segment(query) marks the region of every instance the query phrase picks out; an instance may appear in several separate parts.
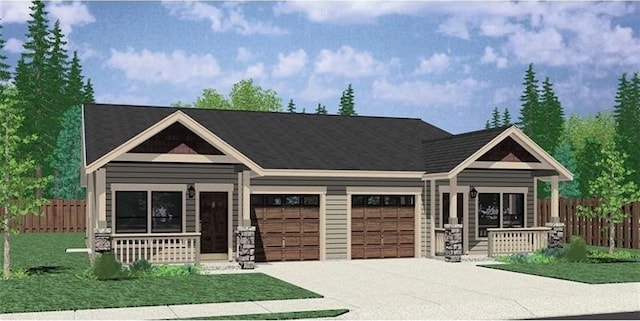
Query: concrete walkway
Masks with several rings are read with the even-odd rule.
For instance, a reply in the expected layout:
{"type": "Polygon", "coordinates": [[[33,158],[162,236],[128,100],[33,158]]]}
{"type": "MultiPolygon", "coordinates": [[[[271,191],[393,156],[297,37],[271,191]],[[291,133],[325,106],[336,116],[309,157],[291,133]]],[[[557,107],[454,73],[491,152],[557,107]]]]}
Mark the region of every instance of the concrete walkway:
{"type": "MultiPolygon", "coordinates": [[[[323,295],[323,299],[311,299],[145,307],[13,314],[0,314],[0,320],[31,319],[161,319],[280,312],[288,312],[345,308],[351,311],[338,319],[516,319],[640,311],[640,283],[592,285],[483,268],[475,265],[488,262],[474,262],[450,263],[422,258],[416,259],[361,260],[347,261],[295,262],[259,264],[255,271],[267,274],[323,295]]],[[[250,271],[227,269],[207,269],[213,273],[246,273],[250,271]]]]}

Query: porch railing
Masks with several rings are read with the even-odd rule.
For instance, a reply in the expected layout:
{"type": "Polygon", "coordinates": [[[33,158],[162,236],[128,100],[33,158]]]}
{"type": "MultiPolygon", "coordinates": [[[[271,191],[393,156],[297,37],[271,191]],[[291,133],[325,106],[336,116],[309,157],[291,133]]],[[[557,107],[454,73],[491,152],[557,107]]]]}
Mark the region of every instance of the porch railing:
{"type": "Polygon", "coordinates": [[[443,228],[435,228],[435,255],[438,256],[444,255],[445,249],[445,229],[443,228]]]}
{"type": "Polygon", "coordinates": [[[489,257],[501,254],[524,253],[533,252],[547,247],[548,238],[548,234],[551,229],[547,227],[534,227],[530,228],[491,228],[487,229],[488,233],[488,253],[489,257]]]}
{"type": "Polygon", "coordinates": [[[112,248],[118,261],[128,264],[140,259],[144,259],[152,263],[198,263],[200,259],[200,233],[172,233],[168,234],[156,234],[152,235],[144,234],[112,235],[112,248]]]}

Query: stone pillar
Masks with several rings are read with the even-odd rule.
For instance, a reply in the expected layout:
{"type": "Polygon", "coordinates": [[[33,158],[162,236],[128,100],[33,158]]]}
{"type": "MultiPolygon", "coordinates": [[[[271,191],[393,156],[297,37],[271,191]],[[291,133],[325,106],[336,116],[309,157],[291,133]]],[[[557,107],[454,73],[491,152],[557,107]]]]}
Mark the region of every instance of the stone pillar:
{"type": "MultiPolygon", "coordinates": [[[[112,250],[111,229],[109,228],[104,228],[102,227],[94,229],[94,236],[95,252],[99,253],[108,252],[112,250]]],[[[98,224],[101,225],[103,224],[98,224]]]]}
{"type": "Polygon", "coordinates": [[[460,262],[463,249],[462,236],[463,228],[463,224],[444,224],[445,232],[445,262],[460,262]]]}
{"type": "Polygon", "coordinates": [[[561,249],[564,244],[564,228],[565,224],[561,222],[550,222],[546,223],[546,227],[551,228],[548,235],[548,243],[547,248],[554,249],[561,249]]]}
{"type": "Polygon", "coordinates": [[[238,226],[236,234],[237,236],[237,260],[239,264],[242,269],[255,269],[255,232],[256,228],[253,226],[238,226]]]}

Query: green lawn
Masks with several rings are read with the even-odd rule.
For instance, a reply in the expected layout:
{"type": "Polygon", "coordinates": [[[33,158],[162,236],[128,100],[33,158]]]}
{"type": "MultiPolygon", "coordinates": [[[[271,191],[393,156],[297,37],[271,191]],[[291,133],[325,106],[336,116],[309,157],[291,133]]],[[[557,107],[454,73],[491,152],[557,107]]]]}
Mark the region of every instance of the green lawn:
{"type": "Polygon", "coordinates": [[[350,311],[346,309],[336,309],[334,310],[323,310],[307,311],[289,312],[277,313],[257,314],[235,315],[202,317],[183,319],[172,319],[175,320],[191,320],[195,319],[200,320],[280,320],[301,319],[324,318],[333,318],[348,312],[350,311]]]}
{"type": "MultiPolygon", "coordinates": [[[[601,263],[585,262],[577,262],[573,263],[565,262],[559,262],[546,264],[526,263],[503,264],[481,265],[489,268],[541,276],[561,279],[591,284],[620,283],[625,282],[640,282],[640,250],[636,249],[616,249],[615,252],[628,252],[636,257],[630,257],[618,258],[619,262],[611,262],[611,260],[606,258],[601,258],[601,263]]],[[[608,252],[608,248],[603,247],[587,246],[590,251],[608,252]]]]}
{"type": "Polygon", "coordinates": [[[84,247],[84,233],[43,234],[20,234],[12,236],[12,268],[24,268],[36,273],[25,279],[0,280],[0,313],[27,312],[139,306],[228,302],[312,298],[319,298],[323,296],[260,273],[240,274],[197,275],[174,277],[160,277],[113,281],[102,281],[82,279],[77,276],[89,267],[86,253],[65,253],[65,249],[84,247]]]}

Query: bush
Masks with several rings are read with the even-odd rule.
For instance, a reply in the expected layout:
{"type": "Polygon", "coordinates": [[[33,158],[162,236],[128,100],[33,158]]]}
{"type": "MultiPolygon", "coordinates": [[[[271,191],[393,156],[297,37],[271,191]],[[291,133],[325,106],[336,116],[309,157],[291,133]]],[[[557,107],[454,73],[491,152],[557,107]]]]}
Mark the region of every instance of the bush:
{"type": "Polygon", "coordinates": [[[153,267],[152,266],[147,260],[143,259],[140,259],[135,261],[129,265],[129,270],[132,276],[135,277],[143,277],[151,273],[151,271],[153,267]]]}
{"type": "Polygon", "coordinates": [[[24,279],[29,277],[29,271],[25,268],[18,268],[10,271],[10,278],[13,279],[24,279]]]}
{"type": "Polygon", "coordinates": [[[183,276],[188,275],[199,274],[198,268],[192,265],[181,265],[183,266],[175,265],[161,265],[157,266],[154,266],[151,272],[153,276],[161,277],[174,276],[183,276]]]}
{"type": "Polygon", "coordinates": [[[587,246],[585,241],[582,237],[578,236],[572,236],[570,243],[565,247],[564,252],[564,257],[570,262],[579,262],[587,260],[588,253],[587,246]]]}
{"type": "Polygon", "coordinates": [[[122,264],[115,259],[115,254],[111,252],[107,252],[100,255],[96,258],[95,263],[93,269],[94,274],[98,280],[115,280],[127,278],[129,276],[128,270],[122,266],[122,264]]]}
{"type": "Polygon", "coordinates": [[[97,278],[92,268],[87,268],[82,272],[78,274],[76,274],[76,277],[82,280],[96,280],[97,278]]]}

